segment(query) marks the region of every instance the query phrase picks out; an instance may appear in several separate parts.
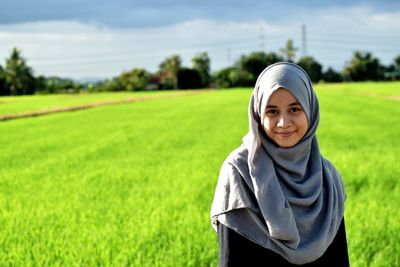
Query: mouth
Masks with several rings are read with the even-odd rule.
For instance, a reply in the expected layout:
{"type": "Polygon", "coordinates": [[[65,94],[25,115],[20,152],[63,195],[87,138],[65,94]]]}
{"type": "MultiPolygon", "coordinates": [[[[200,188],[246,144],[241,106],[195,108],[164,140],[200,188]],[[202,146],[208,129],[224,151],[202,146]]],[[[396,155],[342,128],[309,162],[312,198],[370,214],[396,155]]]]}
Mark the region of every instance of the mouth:
{"type": "Polygon", "coordinates": [[[275,133],[282,137],[285,138],[292,136],[295,132],[296,131],[288,131],[286,132],[279,132],[275,133]]]}

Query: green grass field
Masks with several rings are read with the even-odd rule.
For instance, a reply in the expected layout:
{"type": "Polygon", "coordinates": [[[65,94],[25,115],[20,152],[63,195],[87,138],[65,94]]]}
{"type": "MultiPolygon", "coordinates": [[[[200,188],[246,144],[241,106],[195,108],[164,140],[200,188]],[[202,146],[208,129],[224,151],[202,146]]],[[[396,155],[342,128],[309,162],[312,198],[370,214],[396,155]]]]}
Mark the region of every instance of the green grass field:
{"type": "MultiPolygon", "coordinates": [[[[251,90],[247,89],[211,91],[207,93],[97,108],[0,122],[0,266],[217,266],[218,243],[209,221],[209,211],[220,166],[230,151],[240,144],[242,136],[247,132],[247,106],[251,90]]],[[[318,137],[322,153],[333,162],[343,175],[347,191],[345,215],[351,266],[400,266],[400,190],[399,185],[400,169],[397,158],[400,154],[400,83],[361,83],[357,84],[325,84],[316,86],[321,108],[321,119],[318,137]]],[[[0,98],[0,114],[14,112],[27,112],[41,107],[32,102],[47,101],[51,96],[24,97],[23,106],[18,97],[0,98]]],[[[52,108],[66,105],[62,97],[52,100],[52,108]]],[[[115,99],[113,95],[101,94],[102,101],[115,99]]],[[[73,105],[82,103],[77,97],[73,105]]]]}
{"type": "Polygon", "coordinates": [[[65,108],[88,105],[89,104],[98,104],[110,102],[140,99],[150,99],[156,97],[160,98],[163,97],[176,94],[187,94],[194,91],[190,90],[183,91],[159,91],[137,92],[90,93],[70,94],[63,94],[24,96],[20,96],[16,97],[12,96],[0,97],[0,118],[5,115],[37,112],[65,108]]]}

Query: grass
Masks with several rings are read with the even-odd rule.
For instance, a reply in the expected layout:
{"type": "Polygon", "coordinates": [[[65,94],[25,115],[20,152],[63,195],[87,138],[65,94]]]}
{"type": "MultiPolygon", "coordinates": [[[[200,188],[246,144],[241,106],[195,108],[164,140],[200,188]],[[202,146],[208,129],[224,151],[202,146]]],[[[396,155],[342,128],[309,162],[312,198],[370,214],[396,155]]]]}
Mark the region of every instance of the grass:
{"type": "MultiPolygon", "coordinates": [[[[0,131],[0,265],[13,266],[217,266],[218,238],[209,226],[209,211],[220,166],[227,154],[240,143],[247,130],[247,106],[251,89],[218,90],[202,94],[121,105],[100,107],[93,109],[1,122],[0,131]]],[[[399,153],[400,127],[398,123],[400,108],[398,100],[381,96],[400,96],[399,83],[316,85],[321,107],[321,120],[318,135],[322,153],[333,162],[343,175],[347,191],[346,210],[345,214],[351,266],[400,266],[399,181],[400,169],[396,164],[399,153]]],[[[107,100],[113,97],[104,95],[107,100]]]]}
{"type": "Polygon", "coordinates": [[[0,97],[0,118],[7,115],[14,115],[26,113],[49,111],[57,109],[60,109],[98,104],[120,101],[136,100],[156,98],[185,93],[197,92],[198,90],[187,90],[183,91],[157,91],[135,92],[91,93],[69,94],[52,94],[44,95],[22,96],[12,96],[0,97]]]}
{"type": "Polygon", "coordinates": [[[400,226],[399,219],[400,189],[398,179],[400,175],[400,169],[398,163],[400,132],[400,127],[397,122],[400,117],[400,108],[399,104],[400,88],[399,83],[376,84],[368,83],[355,86],[349,90],[329,91],[319,90],[321,106],[321,122],[318,134],[322,150],[329,159],[334,162],[344,177],[348,198],[346,202],[346,218],[348,241],[352,266],[400,266],[400,226]],[[365,86],[364,92],[361,85],[365,86]]]}

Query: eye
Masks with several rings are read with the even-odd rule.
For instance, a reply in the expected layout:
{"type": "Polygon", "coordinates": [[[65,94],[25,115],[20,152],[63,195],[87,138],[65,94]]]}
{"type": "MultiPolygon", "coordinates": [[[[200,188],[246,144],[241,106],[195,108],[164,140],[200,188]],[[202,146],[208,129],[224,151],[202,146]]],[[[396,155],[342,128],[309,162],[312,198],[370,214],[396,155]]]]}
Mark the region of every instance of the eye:
{"type": "Polygon", "coordinates": [[[302,108],[299,106],[294,106],[296,107],[292,107],[289,111],[289,112],[294,113],[302,111],[302,108]]]}
{"type": "Polygon", "coordinates": [[[268,109],[267,111],[266,109],[266,114],[269,115],[277,115],[279,113],[277,109],[268,109]]]}

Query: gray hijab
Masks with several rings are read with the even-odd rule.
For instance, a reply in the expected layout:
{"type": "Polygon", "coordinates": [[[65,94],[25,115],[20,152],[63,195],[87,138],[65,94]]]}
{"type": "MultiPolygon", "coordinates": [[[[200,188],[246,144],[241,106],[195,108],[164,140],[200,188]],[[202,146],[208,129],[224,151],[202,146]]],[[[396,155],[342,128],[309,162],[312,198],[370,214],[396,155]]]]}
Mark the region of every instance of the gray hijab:
{"type": "Polygon", "coordinates": [[[249,119],[249,132],[243,139],[243,144],[229,155],[223,164],[220,173],[211,210],[212,227],[216,230],[218,221],[258,244],[279,254],[293,264],[304,264],[319,259],[333,240],[343,217],[344,209],[345,191],[341,177],[331,163],[320,155],[316,134],[319,118],[318,101],[309,78],[305,71],[294,63],[280,62],[269,66],[259,76],[250,100],[248,111],[249,119]],[[293,94],[302,107],[308,119],[308,131],[300,142],[293,147],[281,148],[268,138],[263,129],[262,121],[269,98],[278,88],[284,88],[293,94]]]}

